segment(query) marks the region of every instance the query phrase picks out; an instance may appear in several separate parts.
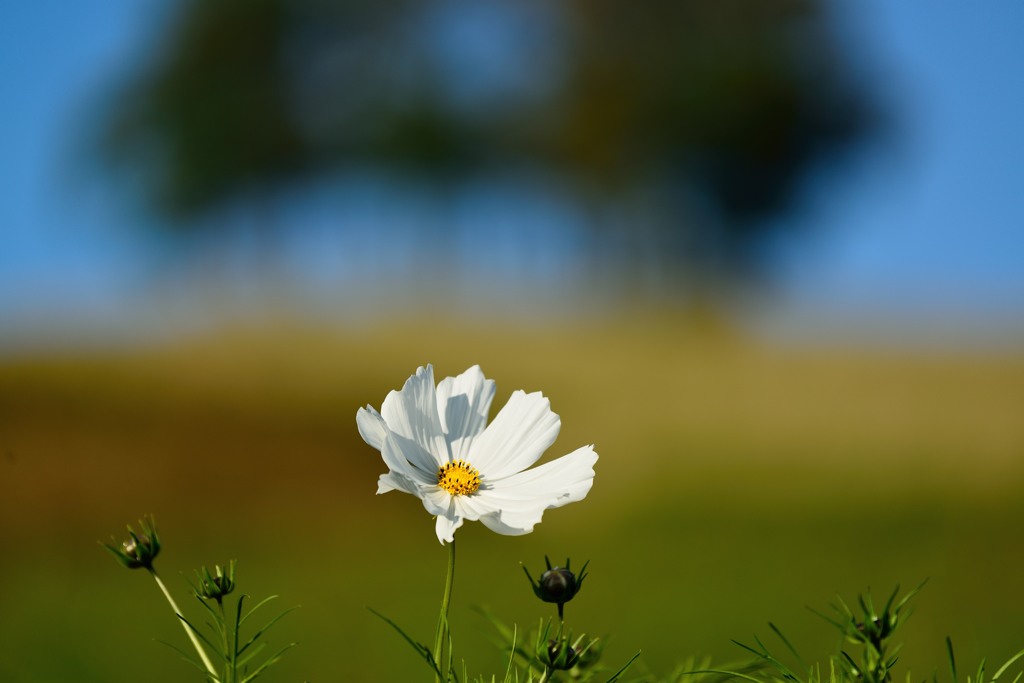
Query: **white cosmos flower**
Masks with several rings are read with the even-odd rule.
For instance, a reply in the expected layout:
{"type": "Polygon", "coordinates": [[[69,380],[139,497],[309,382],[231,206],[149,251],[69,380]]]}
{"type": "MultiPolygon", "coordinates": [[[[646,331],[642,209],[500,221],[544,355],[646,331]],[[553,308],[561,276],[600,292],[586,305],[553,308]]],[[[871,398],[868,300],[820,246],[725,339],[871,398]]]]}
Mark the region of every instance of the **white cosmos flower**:
{"type": "Polygon", "coordinates": [[[592,485],[597,454],[590,445],[530,470],[559,433],[560,420],[542,394],[516,391],[488,426],[489,407],[495,393],[495,382],[485,378],[479,366],[473,366],[457,377],[444,378],[435,388],[432,366],[418,368],[400,391],[390,391],[378,412],[371,406],[358,409],[356,419],[360,434],[366,443],[379,450],[389,471],[379,477],[377,494],[398,490],[419,497],[427,511],[436,517],[436,533],[441,543],[453,542],[455,531],[467,520],[478,520],[497,533],[509,535],[529,534],[547,509],[584,499],[592,485]]]}

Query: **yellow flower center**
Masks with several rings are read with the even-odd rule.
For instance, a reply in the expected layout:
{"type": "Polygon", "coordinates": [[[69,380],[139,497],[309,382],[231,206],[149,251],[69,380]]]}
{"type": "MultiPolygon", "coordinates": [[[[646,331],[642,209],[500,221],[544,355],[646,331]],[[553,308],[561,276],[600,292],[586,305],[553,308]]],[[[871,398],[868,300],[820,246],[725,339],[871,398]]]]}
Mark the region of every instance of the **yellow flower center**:
{"type": "Polygon", "coordinates": [[[479,472],[463,460],[455,460],[440,467],[438,473],[438,485],[452,495],[470,495],[477,491],[480,485],[480,479],[479,472]]]}

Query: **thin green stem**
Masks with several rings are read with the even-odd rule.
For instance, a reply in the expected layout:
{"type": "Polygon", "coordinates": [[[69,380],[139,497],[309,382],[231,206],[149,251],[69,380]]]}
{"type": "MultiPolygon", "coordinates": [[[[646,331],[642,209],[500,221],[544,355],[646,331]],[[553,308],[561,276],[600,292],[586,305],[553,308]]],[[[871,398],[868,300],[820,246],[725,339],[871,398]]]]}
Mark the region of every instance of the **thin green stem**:
{"type": "MultiPolygon", "coordinates": [[[[448,615],[454,578],[455,558],[455,545],[453,541],[448,544],[449,549],[447,574],[435,639],[433,655],[435,663],[440,673],[442,669],[441,655],[448,630],[448,615]]],[[[435,677],[436,683],[443,683],[439,673],[435,677]]],[[[452,653],[449,652],[449,659],[452,653]]]]}
{"type": "Polygon", "coordinates": [[[239,632],[242,619],[242,607],[245,595],[240,595],[238,599],[233,630],[233,643],[230,655],[231,659],[232,683],[236,683],[237,679],[237,668],[239,648],[239,632]]]}
{"type": "Polygon", "coordinates": [[[234,683],[237,676],[234,670],[234,656],[230,652],[229,647],[226,615],[222,600],[218,599],[218,606],[221,616],[221,631],[223,651],[229,663],[226,668],[225,675],[226,683],[234,683]]]}
{"type": "Polygon", "coordinates": [[[161,590],[177,616],[181,624],[213,680],[218,682],[220,679],[213,665],[201,644],[189,626],[184,620],[183,614],[181,612],[170,593],[154,569],[150,567],[149,570],[154,579],[161,590]]]}

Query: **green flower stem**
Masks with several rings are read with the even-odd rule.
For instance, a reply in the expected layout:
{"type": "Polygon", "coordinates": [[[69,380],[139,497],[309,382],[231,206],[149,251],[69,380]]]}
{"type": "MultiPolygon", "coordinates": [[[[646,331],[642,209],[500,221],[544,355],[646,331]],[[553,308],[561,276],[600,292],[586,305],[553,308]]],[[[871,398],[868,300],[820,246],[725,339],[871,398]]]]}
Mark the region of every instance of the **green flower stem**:
{"type": "MultiPolygon", "coordinates": [[[[455,544],[453,540],[449,545],[448,567],[445,586],[436,634],[433,655],[435,663],[440,673],[442,667],[441,658],[445,637],[448,632],[448,615],[454,578],[455,558],[455,544]]],[[[443,683],[439,672],[435,677],[436,683],[443,683]]]]}
{"type": "Polygon", "coordinates": [[[153,568],[149,566],[149,571],[153,577],[177,616],[181,624],[213,680],[216,681],[220,680],[212,663],[196,636],[185,621],[181,612],[167,588],[153,568]]]}
{"type": "MultiPolygon", "coordinates": [[[[226,615],[222,600],[217,600],[221,618],[221,631],[223,652],[226,654],[230,653],[229,665],[226,668],[225,675],[226,683],[235,683],[237,676],[236,668],[237,652],[237,641],[233,650],[229,649],[228,635],[226,615]]],[[[236,630],[236,640],[237,638],[237,628],[236,630]]]]}

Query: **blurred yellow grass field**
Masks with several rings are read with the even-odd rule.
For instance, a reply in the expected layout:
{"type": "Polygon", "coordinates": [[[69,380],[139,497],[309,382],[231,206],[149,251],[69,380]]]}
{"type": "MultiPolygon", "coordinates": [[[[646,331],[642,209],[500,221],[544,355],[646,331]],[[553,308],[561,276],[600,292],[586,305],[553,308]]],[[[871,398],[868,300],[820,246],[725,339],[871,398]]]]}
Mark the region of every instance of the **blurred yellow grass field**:
{"type": "Polygon", "coordinates": [[[770,346],[722,329],[700,329],[669,318],[640,316],[583,323],[482,324],[424,319],[339,330],[285,322],[141,347],[9,358],[0,362],[0,531],[4,540],[0,679],[16,681],[187,680],[194,672],[154,638],[177,644],[183,636],[149,580],[120,568],[98,544],[143,514],[154,513],[166,547],[156,565],[189,611],[186,578],[198,567],[238,558],[240,588],[257,598],[279,593],[278,607],[303,605],[271,634],[279,643],[300,642],[264,680],[336,681],[355,670],[366,681],[425,680],[423,664],[366,606],[384,612],[425,642],[431,639],[446,557],[419,502],[402,494],[373,495],[384,464],[356,433],[354,415],[360,405],[379,403],[419,365],[432,362],[440,378],[477,363],[499,384],[494,411],[514,389],[543,390],[563,419],[562,432],[548,458],[592,442],[600,454],[594,488],[587,501],[548,513],[533,535],[505,539],[472,524],[457,534],[460,556],[452,616],[457,648],[472,674],[497,671],[501,660],[487,642],[489,626],[471,607],[482,604],[525,630],[552,611],[534,599],[519,564],[542,568],[543,558],[591,560],[591,579],[566,614],[575,630],[614,637],[607,653],[613,668],[641,649],[641,666],[663,672],[690,655],[711,655],[719,662],[741,657],[731,639],[768,634],[768,619],[779,625],[809,659],[824,658],[836,638],[804,605],[823,609],[837,591],[848,597],[869,588],[879,597],[930,578],[907,631],[905,662],[920,680],[943,664],[943,637],[951,635],[967,668],[983,656],[1000,661],[1024,645],[1021,530],[1024,516],[1024,355],[1016,353],[871,350],[822,346],[770,346]]]}

